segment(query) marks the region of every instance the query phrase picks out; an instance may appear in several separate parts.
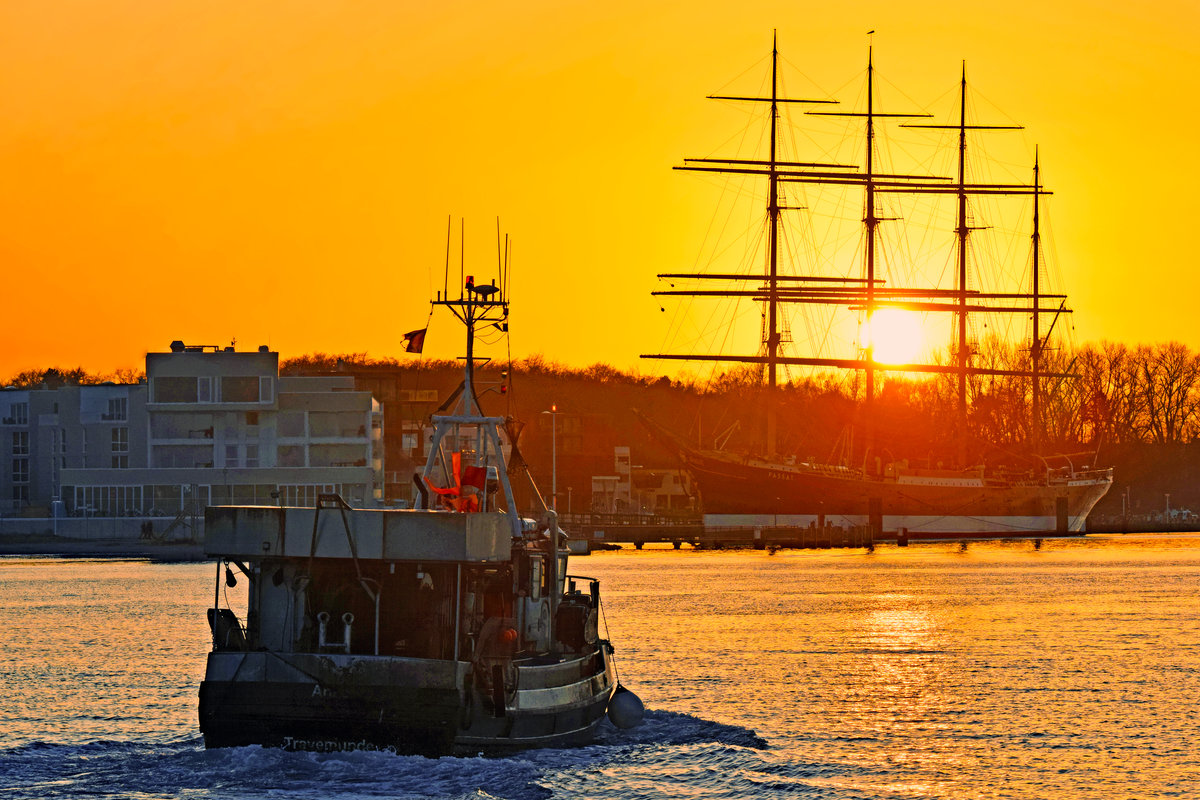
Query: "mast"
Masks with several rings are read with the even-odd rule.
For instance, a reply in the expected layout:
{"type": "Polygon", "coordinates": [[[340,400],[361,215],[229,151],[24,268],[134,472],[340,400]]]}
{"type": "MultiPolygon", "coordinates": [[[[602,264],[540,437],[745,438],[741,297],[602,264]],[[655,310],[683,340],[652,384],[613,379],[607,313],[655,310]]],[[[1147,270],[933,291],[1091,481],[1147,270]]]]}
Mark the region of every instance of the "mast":
{"type": "MultiPolygon", "coordinates": [[[[867,86],[867,106],[865,112],[835,112],[813,111],[805,112],[811,115],[857,117],[865,118],[866,137],[865,172],[862,176],[854,176],[856,182],[864,186],[865,199],[863,220],[866,236],[866,254],[865,314],[868,332],[877,304],[875,300],[876,290],[881,281],[875,278],[877,228],[880,223],[889,219],[877,215],[875,194],[885,186],[894,191],[906,191],[910,180],[936,181],[940,179],[930,176],[894,175],[876,174],[874,167],[875,120],[882,118],[916,118],[932,116],[926,113],[900,113],[875,111],[873,97],[873,46],[868,47],[867,86]]],[[[872,399],[875,369],[873,341],[868,337],[864,354],[868,403],[872,399]]],[[[820,179],[812,182],[832,183],[837,181],[820,179]]],[[[805,180],[804,176],[795,180],[805,180]]]]}
{"type": "Polygon", "coordinates": [[[866,239],[865,256],[866,265],[865,304],[863,309],[867,333],[863,356],[865,379],[865,403],[867,434],[866,452],[874,447],[874,419],[872,409],[875,392],[875,373],[877,366],[874,356],[874,341],[873,318],[877,307],[876,298],[876,268],[877,230],[880,223],[886,219],[878,216],[876,210],[877,177],[874,168],[875,121],[877,117],[928,117],[930,114],[910,114],[884,113],[875,111],[873,99],[873,45],[868,46],[867,87],[867,104],[865,112],[809,112],[810,114],[865,117],[866,135],[865,173],[862,177],[864,188],[864,223],[866,239]]]}
{"type": "MultiPolygon", "coordinates": [[[[874,335],[872,324],[874,312],[876,231],[880,221],[875,215],[875,192],[873,162],[874,124],[873,91],[873,44],[868,52],[866,132],[865,214],[864,221],[866,232],[866,306],[865,313],[868,335],[864,356],[867,365],[865,373],[867,412],[870,421],[870,407],[873,402],[874,392],[874,335]]],[[[872,437],[868,436],[868,443],[870,447],[872,437]]]]}
{"type": "Polygon", "coordinates": [[[968,251],[970,233],[978,228],[969,225],[968,195],[973,194],[1014,194],[1029,193],[1029,187],[1017,186],[976,186],[967,183],[966,174],[967,134],[968,130],[1018,130],[1021,126],[968,125],[966,112],[967,99],[966,65],[963,61],[960,82],[960,113],[957,125],[910,125],[904,127],[942,129],[956,129],[958,134],[957,195],[956,225],[954,231],[956,241],[957,269],[956,279],[957,307],[954,326],[958,438],[961,460],[965,460],[965,437],[967,430],[967,376],[973,372],[970,367],[971,349],[968,337],[969,295],[968,251]]]}
{"type": "Polygon", "coordinates": [[[957,376],[957,389],[960,435],[960,440],[966,429],[967,408],[966,403],[966,369],[969,359],[969,347],[967,337],[967,251],[970,229],[967,218],[966,167],[966,152],[967,148],[966,133],[966,73],[964,60],[960,88],[960,113],[958,139],[958,194],[957,221],[955,233],[957,238],[959,310],[957,314],[957,362],[959,369],[957,376]]]}
{"type": "Polygon", "coordinates": [[[778,302],[777,293],[778,261],[778,232],[780,211],[778,199],[777,134],[779,115],[778,111],[777,66],[778,61],[777,32],[773,32],[770,116],[768,219],[769,255],[768,276],[768,316],[766,338],[768,376],[766,398],[767,411],[766,416],[765,455],[776,452],[777,368],[781,335],[778,329],[778,302]]]}
{"type": "MultiPolygon", "coordinates": [[[[767,215],[768,225],[768,261],[762,276],[766,291],[762,300],[765,306],[762,336],[763,356],[752,363],[766,364],[766,418],[764,434],[764,452],[769,455],[776,451],[778,365],[782,363],[780,352],[782,339],[779,310],[779,232],[782,209],[779,194],[779,184],[785,176],[797,174],[798,169],[822,168],[832,170],[849,168],[841,165],[780,161],[778,153],[778,133],[781,103],[826,104],[838,101],[784,98],[779,95],[777,32],[773,32],[771,59],[771,91],[768,97],[740,96],[708,96],[712,99],[769,103],[769,148],[767,160],[733,159],[686,159],[689,164],[675,168],[692,171],[765,175],[768,185],[767,215]],[[711,164],[715,166],[696,166],[692,164],[711,164]]],[[[839,173],[818,173],[825,176],[839,173]]]]}
{"type": "MultiPolygon", "coordinates": [[[[422,476],[427,481],[437,474],[435,468],[440,460],[442,469],[438,477],[444,487],[458,486],[461,491],[461,476],[458,461],[450,462],[442,447],[443,439],[453,431],[455,447],[459,445],[459,432],[462,426],[475,429],[475,459],[481,463],[468,465],[482,467],[486,471],[489,465],[496,465],[499,484],[504,496],[506,511],[514,536],[521,536],[522,527],[511,485],[508,479],[500,437],[502,418],[483,416],[474,385],[474,333],[479,325],[505,325],[508,317],[509,303],[501,281],[476,286],[473,276],[465,276],[457,299],[439,291],[431,305],[446,307],[462,322],[466,330],[466,352],[463,385],[442,408],[457,398],[455,410],[445,415],[436,413],[430,418],[434,425],[434,434],[422,476]]],[[[481,491],[481,507],[468,510],[488,510],[488,491],[481,491]]],[[[423,507],[432,508],[426,496],[423,507]]]]}
{"type": "MultiPolygon", "coordinates": [[[[867,141],[865,171],[849,165],[811,163],[779,160],[778,143],[780,103],[836,103],[832,100],[794,100],[779,96],[777,38],[773,37],[771,87],[769,97],[709,96],[714,99],[770,103],[769,149],[767,159],[687,158],[679,170],[760,176],[768,181],[768,258],[765,274],[715,273],[659,273],[658,278],[747,282],[762,279],[759,285],[746,288],[678,289],[652,291],[652,296],[747,298],[763,304],[763,346],[758,355],[698,354],[641,354],[643,358],[753,364],[766,368],[769,393],[775,393],[779,365],[862,370],[865,374],[867,414],[874,398],[876,370],[953,375],[959,390],[959,427],[965,435],[966,379],[967,375],[1028,376],[1034,373],[1027,369],[995,369],[972,366],[966,321],[972,312],[1039,313],[1039,303],[1054,298],[1056,315],[1072,313],[1065,306],[1065,296],[1021,293],[985,292],[969,289],[968,254],[970,231],[968,198],[973,195],[1046,195],[1035,174],[1035,185],[967,182],[967,132],[974,130],[1017,130],[1017,125],[976,125],[967,123],[965,62],[960,80],[960,112],[954,124],[905,124],[901,127],[945,129],[958,132],[958,168],[956,177],[883,173],[876,169],[874,150],[877,121],[889,118],[930,117],[923,113],[891,113],[875,109],[873,47],[868,48],[866,111],[806,111],[809,115],[863,118],[867,141]],[[950,365],[876,363],[872,339],[866,339],[857,358],[793,357],[781,353],[781,304],[839,305],[865,317],[869,331],[876,311],[884,307],[953,314],[958,347],[950,365]],[[865,231],[864,276],[858,278],[779,274],[779,240],[781,212],[789,208],[780,199],[781,183],[805,183],[863,187],[864,194],[863,222],[865,231]],[[880,216],[877,207],[879,193],[926,194],[954,194],[957,201],[955,236],[957,253],[954,288],[890,288],[877,276],[878,224],[893,218],[880,216]]],[[[775,404],[768,404],[767,453],[774,452],[775,404]]],[[[1040,365],[1041,345],[1038,341],[1036,375],[1049,378],[1040,365]]],[[[1053,373],[1053,377],[1072,377],[1067,374],[1053,373]]],[[[868,450],[872,433],[868,427],[868,450]]]]}
{"type": "Polygon", "coordinates": [[[1032,397],[1031,408],[1031,434],[1034,453],[1040,452],[1042,427],[1040,372],[1042,349],[1039,326],[1040,276],[1040,223],[1039,216],[1040,194],[1040,170],[1038,153],[1035,147],[1035,156],[1033,186],[1032,279],[1032,309],[1031,364],[1032,397]]]}

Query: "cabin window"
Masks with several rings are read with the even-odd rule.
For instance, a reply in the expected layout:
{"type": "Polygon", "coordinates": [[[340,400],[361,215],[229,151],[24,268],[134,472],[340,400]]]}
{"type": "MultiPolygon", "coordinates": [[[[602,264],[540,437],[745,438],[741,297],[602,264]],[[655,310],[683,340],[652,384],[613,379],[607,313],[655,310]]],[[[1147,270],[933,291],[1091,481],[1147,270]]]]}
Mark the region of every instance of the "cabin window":
{"type": "Polygon", "coordinates": [[[530,599],[535,600],[539,600],[542,595],[542,590],[544,567],[543,569],[544,562],[542,556],[536,556],[530,558],[530,599]]]}

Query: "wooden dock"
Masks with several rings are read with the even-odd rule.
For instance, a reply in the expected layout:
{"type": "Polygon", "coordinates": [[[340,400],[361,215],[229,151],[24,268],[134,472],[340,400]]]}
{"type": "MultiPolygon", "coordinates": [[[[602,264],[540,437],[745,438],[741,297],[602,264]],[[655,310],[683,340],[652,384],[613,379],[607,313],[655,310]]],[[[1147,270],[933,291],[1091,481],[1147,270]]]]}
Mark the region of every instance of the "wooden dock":
{"type": "Polygon", "coordinates": [[[696,548],[718,549],[723,548],[802,548],[869,547],[881,537],[871,535],[870,526],[847,528],[832,526],[802,528],[790,527],[704,527],[701,517],[598,514],[563,514],[559,522],[572,538],[588,543],[591,550],[607,544],[632,544],[639,549],[650,543],[670,543],[678,550],[684,543],[696,548]]]}

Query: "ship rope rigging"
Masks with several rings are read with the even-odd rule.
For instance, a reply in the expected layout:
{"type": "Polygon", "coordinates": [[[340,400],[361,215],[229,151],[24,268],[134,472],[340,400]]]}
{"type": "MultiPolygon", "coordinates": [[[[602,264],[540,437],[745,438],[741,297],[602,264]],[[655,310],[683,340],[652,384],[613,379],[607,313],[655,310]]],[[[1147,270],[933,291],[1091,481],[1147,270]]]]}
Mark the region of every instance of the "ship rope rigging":
{"type": "MultiPolygon", "coordinates": [[[[757,371],[768,394],[775,393],[782,367],[785,384],[792,379],[791,368],[800,366],[822,371],[850,368],[844,381],[855,387],[862,378],[862,395],[868,410],[878,392],[877,375],[888,370],[954,377],[960,425],[965,430],[969,395],[979,380],[1003,377],[1062,378],[1065,373],[1047,373],[1038,365],[998,364],[981,356],[980,342],[993,337],[1010,338],[1018,317],[1035,320],[1044,313],[1068,314],[1064,296],[1047,294],[1038,279],[1030,292],[1004,291],[1014,283],[1005,266],[1013,263],[1014,236],[993,236],[981,219],[1004,219],[993,212],[998,196],[1034,195],[1034,206],[1050,193],[1037,183],[974,183],[972,175],[986,174],[975,148],[967,146],[968,133],[1021,129],[1018,125],[977,124],[969,113],[965,63],[958,93],[957,118],[940,123],[912,122],[930,113],[879,110],[873,53],[869,48],[863,111],[823,110],[833,99],[801,100],[780,93],[778,48],[772,44],[770,90],[751,95],[713,95],[711,99],[769,106],[765,159],[707,157],[687,160],[676,169],[766,183],[766,220],[761,219],[762,193],[756,191],[759,225],[767,246],[743,248],[750,255],[729,274],[702,268],[692,273],[662,273],[659,277],[673,282],[657,296],[743,298],[757,304],[758,354],[750,357],[697,353],[714,332],[720,335],[718,353],[728,352],[745,311],[713,312],[682,354],[652,353],[645,358],[708,361],[714,376],[721,365],[742,364],[757,371]],[[929,315],[949,313],[953,320],[946,363],[935,356],[933,364],[887,363],[877,357],[871,331],[875,316],[893,308],[920,315],[923,331],[929,315]],[[833,162],[801,162],[794,126],[781,127],[781,107],[801,103],[814,105],[805,116],[849,118],[859,124],[859,134],[841,137],[862,148],[860,165],[836,148],[816,148],[833,162]],[[843,210],[859,192],[862,211],[854,260],[863,266],[855,278],[835,245],[848,239],[844,227],[815,224],[826,213],[811,210],[814,195],[839,195],[843,210]],[[894,121],[904,128],[925,128],[957,135],[957,163],[950,169],[930,169],[945,147],[935,147],[922,159],[919,145],[897,144],[881,132],[894,121]],[[931,225],[911,226],[904,213],[936,218],[939,194],[955,198],[953,263],[943,256],[941,271],[930,278],[928,253],[941,244],[931,225]],[[832,316],[847,309],[857,315],[855,358],[830,357],[835,331],[832,316]],[[794,321],[787,307],[798,308],[808,356],[792,355],[794,321]],[[889,172],[895,149],[918,167],[902,172],[889,172]],[[733,289],[677,288],[674,281],[711,286],[711,279],[724,279],[733,289]],[[953,274],[953,288],[900,289],[927,281],[931,287],[943,286],[948,272],[953,274]],[[803,211],[798,223],[784,222],[790,211],[803,211]],[[987,320],[998,314],[1003,321],[989,330],[987,320]]],[[[763,452],[775,452],[775,429],[769,404],[763,452]]],[[[723,247],[713,246],[710,266],[737,240],[723,247]]],[[[1045,347],[1031,344],[1029,357],[1036,361],[1045,347]]],[[[674,320],[689,316],[685,304],[676,309],[674,320]]],[[[738,200],[749,194],[741,184],[732,194],[738,200]]],[[[720,230],[724,234],[734,216],[731,211],[720,230]]]]}

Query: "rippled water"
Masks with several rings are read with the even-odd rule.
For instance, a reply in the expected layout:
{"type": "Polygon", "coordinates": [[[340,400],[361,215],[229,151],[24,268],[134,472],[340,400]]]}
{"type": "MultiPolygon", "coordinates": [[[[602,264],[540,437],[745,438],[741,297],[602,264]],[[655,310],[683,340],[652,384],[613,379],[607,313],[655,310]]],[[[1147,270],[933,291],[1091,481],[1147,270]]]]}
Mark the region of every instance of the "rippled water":
{"type": "Polygon", "coordinates": [[[576,750],[539,751],[502,759],[428,759],[372,753],[304,754],[249,748],[205,752],[196,729],[196,693],[210,639],[203,611],[212,601],[215,571],[211,565],[0,558],[0,798],[116,797],[227,798],[677,798],[698,797],[959,798],[1200,797],[1200,538],[1094,538],[1043,543],[928,544],[863,551],[700,552],[624,551],[575,559],[571,572],[601,577],[622,680],[642,697],[649,710],[643,727],[628,733],[605,726],[596,745],[576,750]]]}

